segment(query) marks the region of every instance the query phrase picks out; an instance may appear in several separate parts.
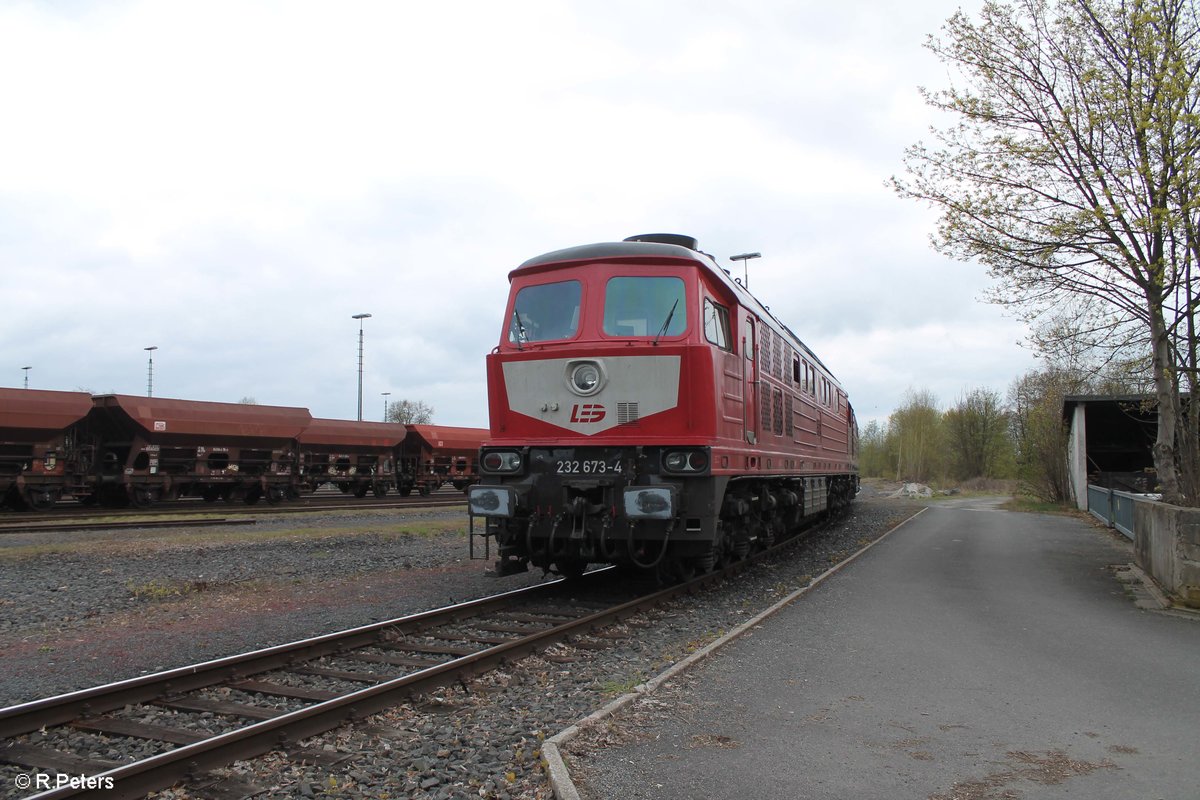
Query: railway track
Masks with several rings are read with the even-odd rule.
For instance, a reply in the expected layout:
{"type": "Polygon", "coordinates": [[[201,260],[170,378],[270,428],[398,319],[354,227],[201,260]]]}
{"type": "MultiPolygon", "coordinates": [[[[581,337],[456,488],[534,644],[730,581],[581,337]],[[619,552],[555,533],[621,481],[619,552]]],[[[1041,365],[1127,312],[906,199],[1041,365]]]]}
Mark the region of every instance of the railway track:
{"type": "Polygon", "coordinates": [[[20,776],[40,775],[49,787],[57,785],[59,775],[75,778],[74,784],[36,794],[39,800],[72,797],[135,798],[179,783],[214,796],[252,795],[254,787],[221,784],[206,773],[236,761],[283,749],[292,759],[331,764],[337,756],[296,745],[302,739],[356,721],[422,693],[459,682],[569,638],[593,632],[685,592],[694,591],[751,562],[745,560],[728,569],[679,585],[630,598],[627,580],[618,589],[610,569],[589,573],[577,582],[558,581],[414,615],[7,708],[0,711],[0,772],[6,785],[20,787],[20,776]],[[89,747],[72,745],[72,739],[94,735],[139,739],[147,756],[129,763],[104,762],[84,755],[89,747]]]}
{"type": "Polygon", "coordinates": [[[279,515],[351,511],[466,507],[461,492],[400,499],[383,498],[338,500],[336,494],[321,500],[288,505],[243,507],[220,505],[215,507],[210,503],[187,503],[143,511],[117,511],[78,507],[70,507],[53,513],[33,515],[0,515],[0,534],[60,531],[171,527],[197,527],[219,525],[254,524],[255,518],[279,515]]]}

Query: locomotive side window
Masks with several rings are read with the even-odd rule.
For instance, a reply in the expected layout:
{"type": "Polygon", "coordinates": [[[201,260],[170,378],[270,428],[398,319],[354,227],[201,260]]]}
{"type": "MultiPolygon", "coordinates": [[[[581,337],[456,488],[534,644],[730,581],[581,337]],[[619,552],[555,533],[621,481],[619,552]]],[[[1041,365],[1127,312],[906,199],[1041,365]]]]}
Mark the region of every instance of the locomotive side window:
{"type": "Polygon", "coordinates": [[[606,285],[603,332],[611,336],[633,336],[642,337],[675,336],[683,334],[687,327],[687,313],[683,280],[676,277],[630,277],[613,277],[606,285]]]}
{"type": "Polygon", "coordinates": [[[553,283],[527,286],[519,290],[515,299],[513,316],[509,321],[508,341],[513,342],[532,342],[562,340],[573,337],[578,332],[582,286],[579,281],[573,280],[553,283]]]}
{"type": "Polygon", "coordinates": [[[704,329],[706,339],[724,350],[731,350],[729,328],[729,316],[728,309],[705,298],[704,303],[704,329]]]}

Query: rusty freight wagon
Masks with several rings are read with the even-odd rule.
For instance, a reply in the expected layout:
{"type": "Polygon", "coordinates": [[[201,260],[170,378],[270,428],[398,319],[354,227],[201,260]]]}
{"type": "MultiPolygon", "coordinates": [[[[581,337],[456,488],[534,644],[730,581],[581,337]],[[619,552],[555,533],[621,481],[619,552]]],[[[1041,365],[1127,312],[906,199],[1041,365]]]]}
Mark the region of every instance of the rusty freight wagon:
{"type": "Polygon", "coordinates": [[[345,492],[362,498],[370,491],[376,496],[383,497],[396,482],[396,452],[404,440],[407,431],[403,424],[368,422],[314,418],[300,437],[300,488],[310,492],[329,482],[345,492]]]}
{"type": "Polygon", "coordinates": [[[81,488],[81,474],[87,471],[87,459],[90,453],[79,440],[77,425],[92,410],[92,399],[89,393],[16,389],[0,389],[0,501],[11,508],[41,510],[49,509],[62,496],[76,494],[81,488]]]}
{"type": "Polygon", "coordinates": [[[89,431],[103,443],[96,480],[96,499],[107,505],[148,505],[160,499],[188,496],[253,503],[264,497],[273,504],[297,492],[297,439],[312,420],[308,409],[114,395],[93,397],[94,407],[88,421],[89,431]]]}
{"type": "Polygon", "coordinates": [[[453,427],[433,425],[410,425],[402,450],[402,473],[401,494],[408,496],[414,486],[423,496],[450,482],[460,492],[478,480],[478,453],[483,442],[489,435],[489,429],[453,427]]]}

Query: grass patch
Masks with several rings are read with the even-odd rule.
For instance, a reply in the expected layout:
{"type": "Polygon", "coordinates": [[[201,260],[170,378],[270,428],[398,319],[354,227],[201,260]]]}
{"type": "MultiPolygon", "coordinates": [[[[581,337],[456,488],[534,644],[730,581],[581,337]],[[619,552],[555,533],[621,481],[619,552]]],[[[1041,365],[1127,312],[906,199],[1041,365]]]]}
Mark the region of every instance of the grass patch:
{"type": "Polygon", "coordinates": [[[87,538],[0,548],[0,562],[56,555],[120,555],[179,549],[192,549],[216,546],[261,544],[282,541],[298,542],[361,536],[370,536],[388,539],[407,537],[422,537],[431,538],[444,535],[466,536],[467,516],[463,514],[440,519],[403,521],[362,519],[353,524],[332,526],[315,524],[311,527],[261,528],[254,526],[233,526],[226,528],[181,529],[169,531],[104,531],[87,538]]]}
{"type": "Polygon", "coordinates": [[[634,688],[642,683],[641,679],[635,678],[623,681],[609,680],[604,682],[600,687],[603,694],[607,696],[620,696],[632,692],[634,688]]]}
{"type": "Polygon", "coordinates": [[[1066,503],[1054,503],[1045,501],[1026,495],[1017,495],[999,507],[1005,510],[1032,513],[1075,515],[1079,512],[1073,505],[1066,503]]]}
{"type": "Polygon", "coordinates": [[[138,599],[155,600],[163,600],[177,598],[196,592],[208,590],[208,582],[198,581],[151,580],[139,583],[132,581],[126,582],[126,588],[132,596],[138,599]]]}

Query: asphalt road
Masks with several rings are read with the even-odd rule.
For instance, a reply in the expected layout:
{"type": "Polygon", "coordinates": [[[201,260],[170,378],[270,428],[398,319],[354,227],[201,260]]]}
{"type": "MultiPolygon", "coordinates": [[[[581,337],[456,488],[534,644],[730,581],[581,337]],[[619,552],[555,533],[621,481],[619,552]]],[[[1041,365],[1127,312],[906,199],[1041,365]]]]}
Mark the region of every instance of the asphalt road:
{"type": "Polygon", "coordinates": [[[1091,800],[1198,800],[1200,791],[1200,621],[1137,609],[1109,567],[1132,562],[1131,548],[1117,538],[1076,518],[1003,512],[985,505],[962,503],[929,508],[845,570],[700,666],[680,686],[664,689],[640,736],[622,745],[596,751],[571,770],[584,795],[595,798],[813,798],[977,800],[1084,798],[1091,800]]]}

